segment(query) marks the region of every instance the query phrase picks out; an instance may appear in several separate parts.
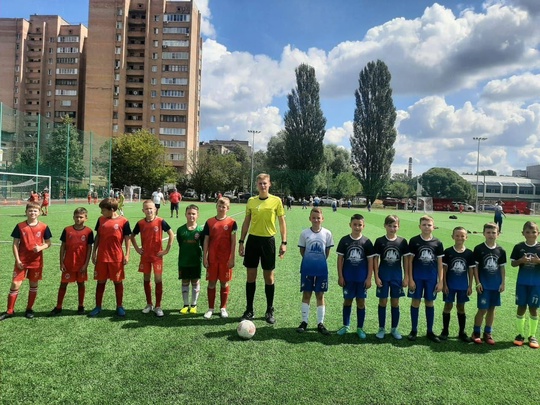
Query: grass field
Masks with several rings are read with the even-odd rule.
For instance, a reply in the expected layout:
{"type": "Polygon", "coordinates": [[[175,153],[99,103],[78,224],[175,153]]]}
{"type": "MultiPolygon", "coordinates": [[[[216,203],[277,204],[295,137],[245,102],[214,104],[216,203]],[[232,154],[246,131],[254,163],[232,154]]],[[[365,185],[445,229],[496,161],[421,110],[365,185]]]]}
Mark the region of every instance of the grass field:
{"type": "MultiPolygon", "coordinates": [[[[177,244],[165,259],[163,307],[166,315],[163,319],[140,313],[145,304],[141,275],[137,271],[138,258],[134,251],[126,271],[125,294],[126,319],[114,316],[114,290],[110,282],[105,293],[104,312],[95,319],[75,315],[77,304],[76,285],[69,285],[62,316],[50,319],[46,316],[54,306],[60,277],[58,268],[59,238],[63,227],[70,225],[74,204],[54,204],[49,216],[41,218],[53,231],[53,247],[45,252],[45,269],[35,306],[36,318],[30,321],[23,317],[29,284],[24,282],[16,307],[17,316],[0,323],[0,403],[5,404],[206,404],[210,403],[323,404],[375,403],[380,404],[520,404],[537,403],[540,390],[537,380],[539,351],[513,345],[515,312],[514,297],[516,269],[507,266],[507,289],[502,296],[502,305],[497,311],[494,327],[495,346],[465,344],[457,340],[457,317],[452,315],[450,340],[440,344],[430,343],[425,337],[425,318],[423,308],[420,313],[419,338],[416,342],[398,341],[388,336],[380,342],[374,335],[377,331],[377,300],[373,289],[369,291],[365,328],[368,340],[360,341],[355,334],[323,336],[316,332],[314,303],[308,333],[298,334],[295,330],[300,322],[299,264],[300,256],[296,245],[301,230],[309,226],[308,212],[297,206],[287,213],[289,249],[284,259],[278,262],[276,273],[276,324],[270,327],[264,320],[265,301],[262,274],[259,278],[255,304],[257,333],[251,341],[241,341],[234,331],[245,304],[245,271],[238,257],[231,289],[228,319],[205,320],[202,316],[207,307],[206,282],[202,281],[199,315],[182,316],[178,313],[182,300],[176,265],[178,250],[177,244]]],[[[16,223],[24,220],[24,206],[1,206],[0,214],[0,310],[4,311],[13,265],[10,234],[16,223]]],[[[325,226],[333,232],[336,244],[347,232],[350,215],[360,211],[366,218],[365,235],[373,240],[384,234],[383,219],[394,210],[339,209],[335,214],[325,207],[325,226]]],[[[435,213],[436,236],[442,240],[445,247],[451,246],[451,230],[459,224],[471,231],[467,245],[470,249],[482,241],[482,224],[492,220],[492,214],[458,214],[458,220],[451,220],[448,213],[435,213]]],[[[337,284],[335,248],[330,255],[330,289],[326,296],[327,308],[326,325],[334,333],[341,325],[342,292],[337,284]]],[[[531,217],[510,215],[505,220],[500,242],[510,256],[513,245],[522,240],[521,227],[531,217]]],[[[422,214],[398,211],[401,221],[400,235],[409,238],[418,233],[418,219],[422,214]]],[[[401,301],[400,331],[406,335],[410,329],[409,300],[404,297],[401,301]]],[[[125,212],[132,225],[142,217],[141,204],[128,204],[125,212]]],[[[477,301],[475,295],[467,306],[467,333],[471,332],[477,301]]],[[[215,213],[214,204],[201,204],[200,224],[215,213]]],[[[86,308],[94,307],[95,281],[87,284],[86,308]]],[[[229,213],[242,225],[244,205],[233,204],[229,213]]],[[[171,219],[166,205],[161,213],[176,231],[185,218],[171,219]]],[[[442,305],[440,296],[436,302],[435,332],[440,332],[442,305]]],[[[99,214],[97,206],[91,205],[88,225],[93,228],[99,214]]]]}

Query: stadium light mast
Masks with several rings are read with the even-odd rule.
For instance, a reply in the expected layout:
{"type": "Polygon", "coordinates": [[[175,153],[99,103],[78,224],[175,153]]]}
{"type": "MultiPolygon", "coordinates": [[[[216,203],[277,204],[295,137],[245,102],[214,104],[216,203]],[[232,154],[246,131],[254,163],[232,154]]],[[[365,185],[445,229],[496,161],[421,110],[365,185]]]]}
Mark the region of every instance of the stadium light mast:
{"type": "MultiPolygon", "coordinates": [[[[479,163],[480,149],[480,145],[481,141],[484,141],[488,139],[487,137],[473,137],[473,140],[477,141],[477,160],[476,181],[476,197],[475,210],[477,214],[478,212],[478,207],[479,209],[478,201],[478,197],[479,189],[478,191],[479,183],[479,163]]],[[[485,188],[485,183],[484,186],[485,188]]]]}
{"type": "Polygon", "coordinates": [[[255,146],[254,142],[255,138],[255,134],[258,134],[262,132],[259,130],[251,130],[251,129],[247,132],[252,134],[252,144],[251,163],[251,175],[250,192],[251,196],[253,195],[253,191],[254,173],[254,146],[255,146]]]}

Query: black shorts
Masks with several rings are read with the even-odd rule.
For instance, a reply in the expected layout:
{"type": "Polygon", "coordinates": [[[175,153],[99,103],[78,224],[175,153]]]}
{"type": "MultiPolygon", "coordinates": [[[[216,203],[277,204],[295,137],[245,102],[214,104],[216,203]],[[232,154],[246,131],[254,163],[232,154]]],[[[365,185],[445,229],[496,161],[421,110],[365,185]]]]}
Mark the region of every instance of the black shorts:
{"type": "Polygon", "coordinates": [[[200,279],[202,271],[201,267],[185,267],[183,268],[179,268],[179,279],[189,280],[200,279]]]}
{"type": "Polygon", "coordinates": [[[179,203],[171,203],[170,206],[171,211],[178,211],[179,203]]]}
{"type": "Polygon", "coordinates": [[[159,209],[161,205],[162,204],[155,204],[156,209],[159,209]]]}
{"type": "Polygon", "coordinates": [[[260,260],[262,270],[275,270],[276,254],[275,238],[273,236],[269,237],[265,237],[249,235],[246,242],[243,264],[246,268],[257,268],[260,260]]]}

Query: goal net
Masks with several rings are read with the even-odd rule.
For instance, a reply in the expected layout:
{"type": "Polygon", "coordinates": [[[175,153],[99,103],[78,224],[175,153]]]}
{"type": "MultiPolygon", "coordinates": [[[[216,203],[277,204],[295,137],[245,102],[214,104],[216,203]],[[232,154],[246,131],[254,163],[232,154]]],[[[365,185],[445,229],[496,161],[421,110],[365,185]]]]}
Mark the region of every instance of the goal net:
{"type": "Polygon", "coordinates": [[[124,186],[124,192],[125,200],[128,202],[140,202],[141,191],[141,187],[131,185],[133,186],[124,186]]]}
{"type": "Polygon", "coordinates": [[[43,192],[44,189],[48,189],[51,194],[51,176],[28,174],[0,172],[0,196],[1,200],[4,204],[21,203],[28,200],[30,193],[34,190],[39,193],[43,192]]]}
{"type": "Polygon", "coordinates": [[[427,214],[432,214],[433,212],[433,198],[431,197],[417,197],[417,211],[423,212],[427,214]]]}
{"type": "Polygon", "coordinates": [[[530,214],[533,215],[540,215],[540,203],[531,203],[531,208],[530,206],[531,211],[530,214]]]}

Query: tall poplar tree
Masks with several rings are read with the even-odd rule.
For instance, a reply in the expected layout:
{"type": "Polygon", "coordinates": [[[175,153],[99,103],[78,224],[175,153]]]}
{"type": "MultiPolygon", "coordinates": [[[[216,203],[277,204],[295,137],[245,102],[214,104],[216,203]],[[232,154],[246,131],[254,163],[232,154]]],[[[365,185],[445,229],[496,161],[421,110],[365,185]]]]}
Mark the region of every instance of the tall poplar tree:
{"type": "Polygon", "coordinates": [[[391,76],[387,65],[378,59],[376,62],[369,62],[359,75],[359,88],[355,91],[356,107],[354,115],[353,134],[350,139],[351,143],[351,160],[354,172],[362,185],[366,197],[373,201],[380,195],[389,182],[391,173],[391,166],[395,154],[394,143],[398,134],[395,128],[396,112],[392,97],[392,90],[390,86],[391,76]]]}
{"type": "Polygon", "coordinates": [[[288,104],[289,110],[285,115],[285,160],[287,167],[289,188],[295,196],[306,196],[314,191],[315,177],[320,170],[325,160],[323,142],[325,134],[326,119],[323,114],[320,104],[319,89],[319,84],[316,79],[314,68],[302,63],[296,70],[297,87],[288,96],[288,104]]]}

